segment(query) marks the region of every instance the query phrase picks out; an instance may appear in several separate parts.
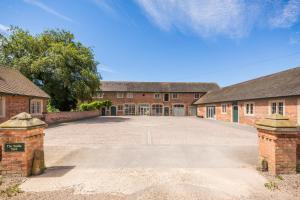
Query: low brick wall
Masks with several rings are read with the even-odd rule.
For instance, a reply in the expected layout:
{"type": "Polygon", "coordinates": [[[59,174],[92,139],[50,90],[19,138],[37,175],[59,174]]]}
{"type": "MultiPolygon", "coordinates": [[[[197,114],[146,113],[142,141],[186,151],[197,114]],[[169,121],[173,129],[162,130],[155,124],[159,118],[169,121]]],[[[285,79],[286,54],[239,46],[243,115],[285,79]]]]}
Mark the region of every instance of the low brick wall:
{"type": "Polygon", "coordinates": [[[100,115],[100,112],[98,111],[82,111],[78,112],[65,112],[47,113],[44,117],[44,121],[48,124],[52,124],[64,122],[72,121],[89,118],[96,117],[100,115]]]}

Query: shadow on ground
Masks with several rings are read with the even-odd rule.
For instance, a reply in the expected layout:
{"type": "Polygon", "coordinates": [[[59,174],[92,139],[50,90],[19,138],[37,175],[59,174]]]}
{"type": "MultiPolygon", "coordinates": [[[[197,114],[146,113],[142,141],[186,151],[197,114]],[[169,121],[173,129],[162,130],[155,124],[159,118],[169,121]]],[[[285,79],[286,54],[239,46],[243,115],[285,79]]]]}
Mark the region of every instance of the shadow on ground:
{"type": "Polygon", "coordinates": [[[94,117],[96,118],[91,118],[80,120],[78,120],[70,122],[65,122],[53,124],[50,125],[46,128],[49,129],[59,127],[74,123],[79,124],[94,124],[111,123],[116,123],[123,122],[131,120],[130,118],[124,117],[94,117]]]}
{"type": "Polygon", "coordinates": [[[36,177],[41,178],[57,177],[61,177],[68,173],[70,171],[76,167],[74,166],[54,166],[47,168],[45,171],[45,173],[39,176],[36,177]]]}

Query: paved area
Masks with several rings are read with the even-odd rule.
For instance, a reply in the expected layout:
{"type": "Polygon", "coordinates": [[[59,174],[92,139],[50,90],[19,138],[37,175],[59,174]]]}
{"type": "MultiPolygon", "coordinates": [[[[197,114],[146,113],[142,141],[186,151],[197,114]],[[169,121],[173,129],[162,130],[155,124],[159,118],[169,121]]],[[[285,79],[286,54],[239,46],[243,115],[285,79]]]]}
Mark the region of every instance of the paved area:
{"type": "Polygon", "coordinates": [[[257,157],[257,138],[255,129],[251,127],[190,117],[101,117],[92,119],[57,125],[46,129],[45,146],[45,156],[48,169],[44,175],[31,178],[21,185],[22,190],[37,192],[71,189],[77,194],[93,194],[97,193],[129,197],[133,199],[157,199],[157,195],[165,195],[172,199],[178,195],[187,199],[194,199],[198,197],[209,199],[250,199],[257,196],[266,197],[268,193],[264,186],[267,180],[256,171],[257,157]]]}

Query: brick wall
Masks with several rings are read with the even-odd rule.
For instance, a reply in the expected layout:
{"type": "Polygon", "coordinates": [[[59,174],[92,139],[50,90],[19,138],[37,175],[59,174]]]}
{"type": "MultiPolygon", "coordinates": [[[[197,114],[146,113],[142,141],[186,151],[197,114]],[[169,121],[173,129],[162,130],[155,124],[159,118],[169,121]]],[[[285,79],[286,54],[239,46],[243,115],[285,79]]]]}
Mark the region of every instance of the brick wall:
{"type": "MultiPolygon", "coordinates": [[[[2,96],[3,99],[4,97],[5,105],[5,117],[0,117],[0,123],[1,123],[22,112],[25,112],[30,113],[29,105],[30,99],[33,99],[33,97],[24,96],[20,96],[16,95],[16,96],[9,95],[2,96]]],[[[43,101],[43,112],[45,113],[47,108],[46,105],[47,105],[47,101],[45,98],[43,101]]],[[[38,116],[36,117],[40,117],[42,116],[38,116]]]]}
{"type": "Polygon", "coordinates": [[[273,174],[285,174],[296,173],[297,163],[297,146],[300,142],[299,136],[299,132],[288,132],[288,134],[281,134],[277,132],[258,129],[259,145],[259,155],[260,161],[265,160],[268,162],[268,170],[273,174]]]}
{"type": "MultiPolygon", "coordinates": [[[[297,118],[300,113],[298,115],[297,112],[297,108],[298,100],[300,97],[286,97],[284,98],[273,98],[254,100],[244,101],[240,101],[238,102],[239,110],[239,123],[243,124],[254,125],[257,120],[265,118],[269,115],[270,109],[270,101],[283,100],[285,103],[285,116],[288,116],[290,120],[296,123],[297,123],[297,118]],[[253,116],[245,115],[245,103],[247,103],[248,102],[253,102],[255,105],[254,111],[254,115],[253,116]]],[[[209,104],[211,105],[215,105],[216,107],[216,118],[217,120],[228,121],[232,121],[232,105],[231,103],[227,103],[228,105],[227,110],[227,114],[221,114],[221,103],[217,103],[215,104],[209,104]]],[[[205,118],[205,106],[207,105],[198,105],[198,116],[204,116],[205,118]]]]}
{"type": "Polygon", "coordinates": [[[2,175],[17,176],[30,176],[31,172],[33,160],[35,150],[39,150],[43,151],[43,145],[44,137],[43,128],[35,128],[37,129],[25,130],[4,130],[0,131],[1,136],[0,142],[2,149],[1,172],[2,175]],[[25,143],[25,152],[4,152],[4,143],[25,143]]]}
{"type": "MultiPolygon", "coordinates": [[[[103,98],[97,100],[110,100],[112,101],[112,105],[115,106],[122,105],[130,103],[136,104],[136,106],[139,104],[150,104],[150,106],[153,104],[160,104],[164,106],[165,107],[169,107],[170,109],[170,115],[174,104],[183,104],[185,108],[185,114],[188,115],[189,113],[189,108],[196,99],[194,99],[194,93],[177,93],[178,95],[178,99],[172,99],[171,93],[169,93],[169,101],[167,102],[163,101],[163,94],[165,93],[159,93],[161,94],[161,98],[159,99],[155,99],[154,96],[155,93],[133,93],[133,98],[128,98],[126,97],[126,93],[124,93],[124,98],[117,98],[117,93],[115,92],[105,92],[103,98]]],[[[117,111],[117,115],[123,115],[123,111],[117,111]]],[[[202,95],[205,93],[199,93],[202,95]]]]}
{"type": "Polygon", "coordinates": [[[99,116],[99,111],[83,111],[81,112],[65,112],[49,113],[45,114],[44,119],[47,124],[52,124],[56,123],[72,121],[88,118],[95,117],[99,116]]]}

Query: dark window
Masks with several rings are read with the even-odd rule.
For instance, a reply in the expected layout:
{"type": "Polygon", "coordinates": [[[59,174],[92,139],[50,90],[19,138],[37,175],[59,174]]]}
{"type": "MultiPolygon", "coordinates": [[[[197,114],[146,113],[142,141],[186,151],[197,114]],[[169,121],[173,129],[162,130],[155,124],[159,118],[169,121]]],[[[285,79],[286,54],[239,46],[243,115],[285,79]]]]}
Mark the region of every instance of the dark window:
{"type": "Polygon", "coordinates": [[[164,101],[169,101],[169,94],[164,94],[164,101]]]}

